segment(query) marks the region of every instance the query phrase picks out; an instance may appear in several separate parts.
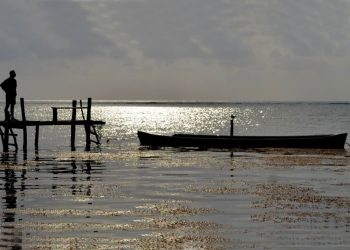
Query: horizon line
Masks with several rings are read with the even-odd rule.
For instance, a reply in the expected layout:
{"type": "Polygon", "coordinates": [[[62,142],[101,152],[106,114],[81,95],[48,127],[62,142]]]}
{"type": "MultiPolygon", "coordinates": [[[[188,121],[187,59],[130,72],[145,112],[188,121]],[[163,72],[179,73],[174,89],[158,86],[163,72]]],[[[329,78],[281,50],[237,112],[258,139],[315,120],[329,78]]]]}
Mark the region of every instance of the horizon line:
{"type": "MultiPolygon", "coordinates": [[[[245,101],[239,100],[235,101],[219,100],[215,101],[199,100],[158,100],[154,99],[148,100],[136,100],[132,99],[130,100],[126,99],[122,100],[114,99],[91,99],[95,102],[100,103],[116,103],[129,104],[127,103],[134,104],[211,104],[233,104],[235,103],[240,104],[248,103],[246,104],[253,103],[262,103],[260,104],[269,103],[273,104],[294,103],[313,103],[336,104],[350,104],[350,100],[348,101],[342,101],[320,100],[265,100],[245,101]]],[[[70,102],[73,100],[81,100],[84,102],[87,98],[85,99],[25,99],[25,101],[30,102],[70,102]]],[[[5,100],[0,100],[0,103],[5,103],[5,100]]]]}

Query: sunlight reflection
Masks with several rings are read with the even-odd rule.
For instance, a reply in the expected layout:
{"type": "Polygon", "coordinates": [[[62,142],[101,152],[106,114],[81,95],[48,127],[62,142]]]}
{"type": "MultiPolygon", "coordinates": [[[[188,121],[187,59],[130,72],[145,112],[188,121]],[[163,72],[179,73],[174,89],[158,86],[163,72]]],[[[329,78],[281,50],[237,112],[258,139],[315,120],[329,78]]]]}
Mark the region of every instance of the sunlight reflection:
{"type": "Polygon", "coordinates": [[[243,134],[250,130],[260,126],[260,125],[265,118],[266,112],[265,110],[249,107],[243,107],[220,105],[210,107],[203,105],[167,105],[163,104],[153,105],[124,105],[120,104],[118,105],[104,106],[103,110],[97,108],[96,113],[105,120],[107,125],[104,130],[109,137],[115,137],[118,139],[126,139],[135,137],[137,130],[142,130],[150,132],[163,134],[184,133],[211,134],[229,134],[230,118],[231,114],[236,115],[235,124],[235,131],[239,134],[243,134]]]}

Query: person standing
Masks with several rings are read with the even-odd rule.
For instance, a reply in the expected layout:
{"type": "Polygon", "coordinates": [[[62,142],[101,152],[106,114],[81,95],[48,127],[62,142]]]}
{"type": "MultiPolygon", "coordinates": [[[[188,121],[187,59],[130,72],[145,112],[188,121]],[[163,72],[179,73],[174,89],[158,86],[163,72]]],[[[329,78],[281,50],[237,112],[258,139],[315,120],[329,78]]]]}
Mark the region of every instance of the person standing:
{"type": "Polygon", "coordinates": [[[14,107],[16,103],[17,89],[17,82],[15,78],[16,76],[16,72],[12,69],[9,73],[10,77],[3,81],[0,85],[6,94],[6,103],[4,111],[5,113],[5,120],[16,120],[14,117],[14,107]],[[10,111],[8,110],[10,107],[10,111]]]}

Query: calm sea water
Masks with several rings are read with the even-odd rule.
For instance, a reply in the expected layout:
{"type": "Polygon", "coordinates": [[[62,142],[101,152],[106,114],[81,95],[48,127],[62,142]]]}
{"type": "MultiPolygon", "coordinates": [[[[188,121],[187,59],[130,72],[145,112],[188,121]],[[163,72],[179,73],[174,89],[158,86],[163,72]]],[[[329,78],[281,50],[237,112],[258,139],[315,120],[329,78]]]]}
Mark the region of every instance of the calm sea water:
{"type": "MultiPolygon", "coordinates": [[[[350,131],[350,104],[345,103],[134,103],[94,102],[92,119],[106,121],[106,126],[97,129],[102,136],[102,146],[84,153],[84,131],[80,128],[77,132],[77,151],[70,152],[70,127],[44,127],[40,128],[39,153],[34,153],[34,129],[29,130],[29,147],[27,156],[21,150],[16,154],[2,155],[0,167],[0,248],[19,249],[350,249],[350,155],[348,150],[303,150],[281,149],[220,150],[172,149],[152,150],[140,146],[136,136],[137,130],[165,134],[181,133],[229,134],[231,113],[235,115],[235,135],[289,135],[341,133],[350,131]]],[[[27,120],[52,120],[51,106],[69,106],[70,102],[28,102],[26,108],[27,120]]],[[[70,119],[71,113],[67,110],[59,113],[59,119],[70,119]]],[[[21,147],[21,131],[17,131],[21,147]]]]}

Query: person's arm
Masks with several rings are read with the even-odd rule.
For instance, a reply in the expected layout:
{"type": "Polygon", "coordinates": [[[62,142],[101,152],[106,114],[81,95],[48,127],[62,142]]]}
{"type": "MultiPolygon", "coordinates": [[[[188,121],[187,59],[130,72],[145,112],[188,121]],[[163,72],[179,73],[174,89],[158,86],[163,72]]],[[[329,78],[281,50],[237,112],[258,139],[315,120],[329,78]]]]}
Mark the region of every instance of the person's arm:
{"type": "Polygon", "coordinates": [[[4,80],[0,85],[0,86],[3,90],[6,94],[8,88],[6,87],[8,87],[7,84],[7,80],[4,80]]]}

